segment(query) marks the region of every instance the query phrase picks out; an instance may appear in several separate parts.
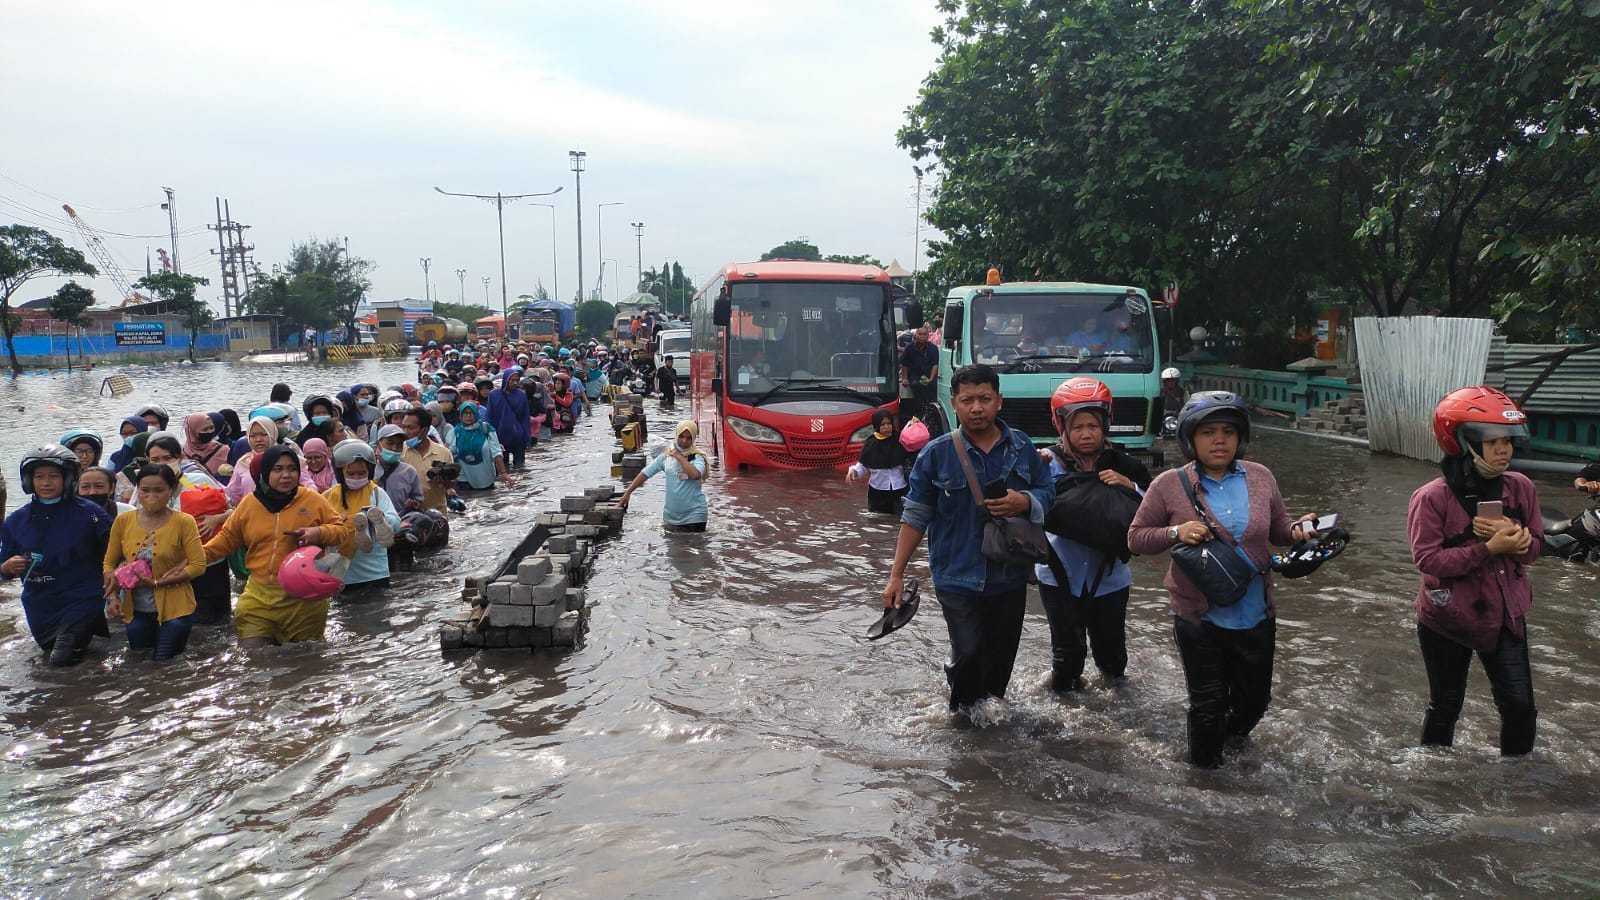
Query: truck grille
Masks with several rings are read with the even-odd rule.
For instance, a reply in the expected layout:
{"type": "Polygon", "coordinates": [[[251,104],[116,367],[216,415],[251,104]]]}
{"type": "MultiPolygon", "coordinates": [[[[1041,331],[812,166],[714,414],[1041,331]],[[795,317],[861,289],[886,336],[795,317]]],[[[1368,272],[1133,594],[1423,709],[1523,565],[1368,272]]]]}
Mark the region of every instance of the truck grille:
{"type": "MultiPolygon", "coordinates": [[[[1057,437],[1051,417],[1049,398],[1016,398],[1006,397],[1000,417],[1010,426],[1023,431],[1031,437],[1053,440],[1057,437]]],[[[1112,425],[1137,427],[1138,431],[1113,431],[1108,437],[1112,440],[1135,437],[1147,433],[1149,402],[1146,397],[1118,398],[1113,399],[1112,425]]]]}

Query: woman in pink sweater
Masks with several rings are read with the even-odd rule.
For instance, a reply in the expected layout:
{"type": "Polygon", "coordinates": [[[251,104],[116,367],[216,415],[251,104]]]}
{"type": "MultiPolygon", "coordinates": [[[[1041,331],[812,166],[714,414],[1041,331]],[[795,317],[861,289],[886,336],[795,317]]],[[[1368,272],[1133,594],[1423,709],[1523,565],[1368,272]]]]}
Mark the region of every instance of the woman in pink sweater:
{"type": "Polygon", "coordinates": [[[1220,765],[1226,745],[1243,743],[1269,706],[1275,641],[1275,617],[1271,572],[1271,545],[1285,546],[1310,537],[1313,514],[1291,521],[1273,474],[1264,466],[1239,458],[1250,429],[1247,404],[1230,392],[1196,392],[1179,413],[1178,442],[1191,464],[1162,473],[1152,482],[1128,531],[1128,548],[1138,555],[1163,553],[1180,543],[1199,545],[1213,537],[1184,488],[1187,481],[1206,514],[1256,573],[1244,595],[1229,606],[1215,604],[1172,564],[1163,580],[1171,598],[1175,639],[1184,668],[1189,700],[1188,725],[1189,761],[1207,769],[1220,765]]]}
{"type": "Polygon", "coordinates": [[[1429,696],[1421,736],[1422,745],[1450,746],[1463,704],[1467,675],[1475,651],[1484,665],[1501,719],[1500,750],[1506,756],[1530,753],[1535,739],[1536,711],[1532,692],[1526,621],[1533,597],[1526,569],[1538,558],[1543,540],[1541,513],[1534,484],[1523,475],[1507,471],[1516,444],[1527,439],[1526,417],[1504,393],[1489,387],[1468,387],[1450,393],[1435,408],[1434,433],[1445,454],[1441,475],[1413,493],[1407,515],[1408,536],[1422,581],[1415,601],[1419,642],[1429,682],[1429,696]]]}

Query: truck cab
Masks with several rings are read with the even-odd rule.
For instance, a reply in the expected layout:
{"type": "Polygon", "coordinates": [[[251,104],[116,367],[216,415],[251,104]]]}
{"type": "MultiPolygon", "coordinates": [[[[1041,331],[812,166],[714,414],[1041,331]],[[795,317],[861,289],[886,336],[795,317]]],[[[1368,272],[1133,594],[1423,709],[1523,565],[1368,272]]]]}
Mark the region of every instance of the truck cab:
{"type": "Polygon", "coordinates": [[[952,288],[945,302],[935,410],[928,414],[930,431],[938,435],[957,422],[951,399],[950,380],[957,369],[977,362],[991,366],[999,373],[1002,399],[1001,418],[1010,426],[1026,432],[1037,445],[1053,444],[1058,438],[1051,419],[1050,398],[1057,387],[1071,376],[1086,375],[1103,381],[1115,396],[1108,438],[1130,450],[1150,450],[1158,433],[1161,359],[1155,308],[1145,291],[1131,286],[1068,282],[1013,282],[952,288]]]}

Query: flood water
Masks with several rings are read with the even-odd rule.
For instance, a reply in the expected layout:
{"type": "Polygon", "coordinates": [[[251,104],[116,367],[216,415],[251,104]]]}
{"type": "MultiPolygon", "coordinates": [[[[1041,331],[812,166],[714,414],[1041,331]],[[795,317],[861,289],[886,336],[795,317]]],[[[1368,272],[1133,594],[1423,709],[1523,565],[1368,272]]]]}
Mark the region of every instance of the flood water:
{"type": "MultiPolygon", "coordinates": [[[[1138,560],[1129,611],[1130,683],[1063,702],[1048,693],[1048,628],[1034,598],[1007,710],[983,727],[956,727],[944,710],[945,628],[931,601],[908,628],[877,644],[864,639],[894,540],[894,523],[864,512],[864,492],[835,473],[713,473],[707,484],[713,526],[703,537],[661,533],[659,483],[640,490],[623,537],[602,550],[589,590],[599,600],[586,646],[566,657],[499,653],[444,658],[437,649],[437,623],[456,612],[461,577],[492,563],[557,496],[605,479],[612,440],[600,422],[530,456],[530,476],[457,519],[451,548],[398,578],[387,599],[332,612],[327,643],[247,655],[217,629],[200,629],[183,659],[163,666],[129,658],[115,637],[74,670],[46,669],[23,625],[13,591],[0,610],[0,892],[48,896],[1046,897],[1074,895],[1196,896],[1593,895],[1600,891],[1600,622],[1593,571],[1546,561],[1537,566],[1530,634],[1541,733],[1534,755],[1510,762],[1497,756],[1497,717],[1476,663],[1454,751],[1416,749],[1425,687],[1410,603],[1416,583],[1404,537],[1405,499],[1433,468],[1299,436],[1263,435],[1251,455],[1273,467],[1292,511],[1339,510],[1357,538],[1345,555],[1308,580],[1281,583],[1275,699],[1250,748],[1216,772],[1184,764],[1184,694],[1157,560],[1138,560]]],[[[306,391],[409,378],[408,364],[371,362],[340,368],[243,369],[209,365],[130,370],[141,393],[116,401],[88,398],[102,376],[30,376],[0,387],[0,402],[23,406],[0,451],[16,506],[16,460],[22,449],[85,421],[107,432],[141,400],[156,395],[174,411],[258,403],[281,376],[306,391]]],[[[1576,507],[1557,481],[1546,481],[1547,501],[1576,507]]]]}

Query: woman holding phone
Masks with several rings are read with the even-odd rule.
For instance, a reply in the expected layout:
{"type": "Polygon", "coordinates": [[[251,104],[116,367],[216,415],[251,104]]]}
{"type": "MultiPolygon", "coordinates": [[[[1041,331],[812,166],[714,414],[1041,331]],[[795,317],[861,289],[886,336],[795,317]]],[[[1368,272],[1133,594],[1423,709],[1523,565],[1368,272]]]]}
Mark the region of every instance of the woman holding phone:
{"type": "Polygon", "coordinates": [[[1517,445],[1527,440],[1526,416],[1502,391],[1482,386],[1459,389],[1447,395],[1436,407],[1432,427],[1443,454],[1442,475],[1419,488],[1411,497],[1407,515],[1408,535],[1421,583],[1415,602],[1421,651],[1430,687],[1420,740],[1424,746],[1451,746],[1474,651],[1483,663],[1501,719],[1500,750],[1506,756],[1527,754],[1534,745],[1536,716],[1531,680],[1526,619],[1533,598],[1526,568],[1538,558],[1543,538],[1541,515],[1535,487],[1525,475],[1507,470],[1517,445]]]}

